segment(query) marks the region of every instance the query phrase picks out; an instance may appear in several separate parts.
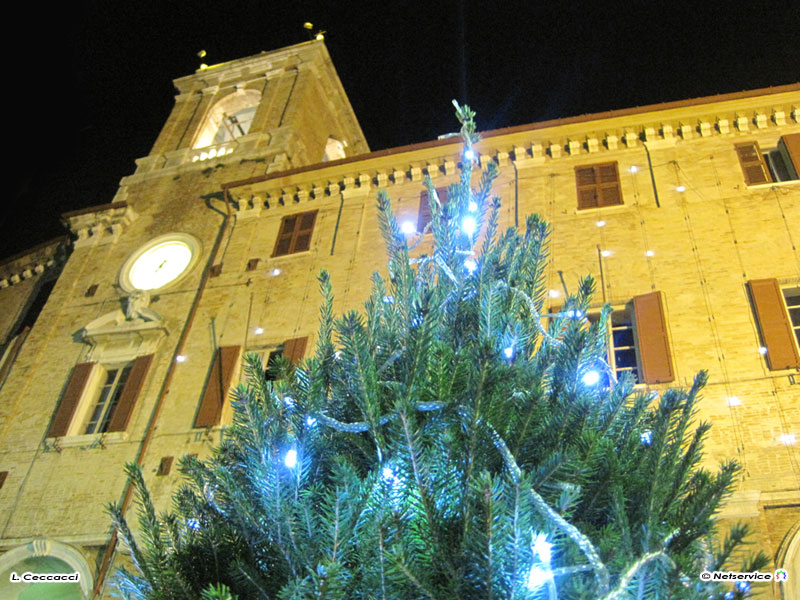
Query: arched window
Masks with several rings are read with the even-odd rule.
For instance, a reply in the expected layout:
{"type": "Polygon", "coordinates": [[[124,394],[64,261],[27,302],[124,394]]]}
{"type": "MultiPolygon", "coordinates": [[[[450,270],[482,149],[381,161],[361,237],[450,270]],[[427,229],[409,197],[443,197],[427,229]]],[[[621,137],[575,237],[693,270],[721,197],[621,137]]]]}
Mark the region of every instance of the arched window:
{"type": "Polygon", "coordinates": [[[244,136],[249,132],[261,95],[256,90],[240,90],[224,98],[215,104],[208,114],[200,130],[193,147],[198,148],[219,144],[244,136]]]}

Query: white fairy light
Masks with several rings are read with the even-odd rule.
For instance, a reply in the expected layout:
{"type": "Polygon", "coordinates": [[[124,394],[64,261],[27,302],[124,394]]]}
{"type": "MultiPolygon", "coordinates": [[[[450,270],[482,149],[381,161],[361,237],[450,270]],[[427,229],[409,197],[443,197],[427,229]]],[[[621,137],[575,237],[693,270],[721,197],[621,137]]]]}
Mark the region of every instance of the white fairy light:
{"type": "Polygon", "coordinates": [[[316,423],[317,422],[315,418],[311,416],[307,416],[306,421],[306,425],[309,427],[313,427],[316,423]]]}
{"type": "Polygon", "coordinates": [[[640,442],[644,445],[648,446],[651,445],[652,441],[652,431],[648,430],[642,433],[640,437],[640,442]]]}
{"type": "Polygon", "coordinates": [[[400,229],[403,234],[412,234],[416,232],[416,227],[412,221],[408,220],[402,223],[400,229]]]}
{"type": "Polygon", "coordinates": [[[477,204],[474,200],[470,200],[468,204],[468,210],[471,212],[476,212],[478,208],[477,204]]]}
{"type": "Polygon", "coordinates": [[[284,460],[286,467],[290,468],[294,468],[297,463],[297,451],[294,449],[289,449],[286,454],[284,460]]]}
{"type": "Polygon", "coordinates": [[[595,370],[591,370],[587,372],[582,376],[582,382],[588,386],[592,386],[598,383],[600,379],[599,373],[595,370]]]}
{"type": "Polygon", "coordinates": [[[464,263],[465,268],[471,273],[475,271],[477,268],[477,263],[475,260],[471,259],[467,259],[464,263]]]}
{"type": "Polygon", "coordinates": [[[514,351],[513,347],[508,347],[503,350],[504,355],[507,359],[511,359],[513,357],[514,351]]]}
{"type": "Polygon", "coordinates": [[[464,158],[469,161],[470,161],[474,160],[475,156],[475,152],[471,149],[467,149],[464,153],[464,158]]]}
{"type": "Polygon", "coordinates": [[[463,232],[468,235],[472,235],[475,231],[477,227],[476,220],[472,217],[468,216],[463,219],[461,227],[463,232]]]}

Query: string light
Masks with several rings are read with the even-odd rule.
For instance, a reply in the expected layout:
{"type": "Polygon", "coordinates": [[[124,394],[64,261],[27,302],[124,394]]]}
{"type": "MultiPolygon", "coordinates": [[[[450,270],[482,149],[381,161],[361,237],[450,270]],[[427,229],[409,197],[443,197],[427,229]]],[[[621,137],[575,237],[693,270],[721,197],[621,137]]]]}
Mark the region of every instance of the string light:
{"type": "Polygon", "coordinates": [[[315,418],[311,416],[307,416],[306,420],[306,424],[308,427],[312,427],[316,424],[316,420],[315,418]]]}
{"type": "Polygon", "coordinates": [[[551,289],[550,291],[549,289],[548,296],[551,298],[557,298],[561,295],[560,291],[555,289],[551,289]]]}
{"type": "Polygon", "coordinates": [[[638,167],[635,165],[634,165],[630,167],[629,170],[632,173],[637,173],[638,171],[638,167]]]}
{"type": "Polygon", "coordinates": [[[760,346],[758,350],[761,355],[766,355],[767,353],[767,348],[763,346],[760,346]]]}
{"type": "Polygon", "coordinates": [[[275,268],[271,271],[271,275],[274,277],[277,276],[281,274],[281,270],[279,268],[275,268]]]}
{"type": "Polygon", "coordinates": [[[383,297],[383,302],[388,304],[392,304],[394,303],[394,299],[392,296],[388,295],[387,295],[383,297]]]}
{"type": "Polygon", "coordinates": [[[462,231],[468,235],[472,235],[476,230],[477,224],[473,217],[468,216],[463,219],[462,224],[462,231]]]}
{"type": "Polygon", "coordinates": [[[655,254],[655,252],[651,250],[647,250],[645,253],[646,256],[649,257],[653,257],[655,254]]]}
{"type": "Polygon", "coordinates": [[[582,376],[582,380],[584,384],[588,386],[592,386],[598,383],[600,379],[600,376],[598,372],[593,370],[587,372],[582,376]]]}
{"type": "Polygon", "coordinates": [[[606,258],[611,256],[612,254],[613,253],[609,250],[602,250],[601,252],[601,256],[606,258]]]}
{"type": "Polygon", "coordinates": [[[740,399],[736,396],[732,396],[728,398],[727,402],[729,406],[738,406],[742,404],[740,399]]]}
{"type": "Polygon", "coordinates": [[[470,200],[468,204],[468,210],[471,212],[476,212],[478,208],[477,204],[474,200],[470,200]]]}
{"type": "Polygon", "coordinates": [[[190,518],[186,520],[186,525],[191,529],[195,530],[199,530],[200,526],[200,524],[198,520],[193,518],[190,518]]]}
{"type": "Polygon", "coordinates": [[[796,438],[795,434],[791,433],[785,433],[780,435],[778,439],[782,444],[787,445],[796,445],[796,438]]]}
{"type": "Polygon", "coordinates": [[[471,273],[473,273],[477,268],[477,264],[475,260],[471,259],[467,259],[464,263],[465,268],[471,273]]]}
{"type": "Polygon", "coordinates": [[[599,227],[603,227],[607,224],[606,223],[604,220],[600,220],[596,222],[596,226],[599,227]]]}
{"type": "Polygon", "coordinates": [[[264,333],[264,329],[260,327],[259,327],[254,330],[255,335],[260,335],[264,333]]]}
{"type": "Polygon", "coordinates": [[[469,161],[470,161],[474,160],[475,156],[475,152],[471,149],[467,149],[464,153],[464,158],[469,161]]]}
{"type": "Polygon", "coordinates": [[[416,232],[416,228],[412,222],[407,220],[402,223],[400,229],[403,234],[412,234],[416,232]]]}
{"type": "Polygon", "coordinates": [[[646,430],[648,431],[643,432],[640,437],[640,441],[643,445],[650,446],[652,442],[652,433],[650,430],[646,430]]]}
{"type": "Polygon", "coordinates": [[[508,347],[503,350],[504,355],[507,359],[511,359],[513,357],[514,351],[513,347],[508,347]]]}
{"type": "Polygon", "coordinates": [[[185,362],[187,359],[188,358],[184,355],[180,355],[176,356],[176,362],[181,363],[185,362]]]}
{"type": "Polygon", "coordinates": [[[285,466],[291,469],[295,467],[297,463],[297,451],[294,449],[289,449],[286,454],[284,460],[285,466]]]}
{"type": "Polygon", "coordinates": [[[552,551],[552,544],[547,539],[546,535],[542,533],[538,533],[533,540],[532,548],[535,554],[537,554],[543,563],[550,563],[552,551]]]}
{"type": "Polygon", "coordinates": [[[676,187],[676,191],[677,191],[681,193],[686,191],[686,187],[682,185],[676,187]]]}

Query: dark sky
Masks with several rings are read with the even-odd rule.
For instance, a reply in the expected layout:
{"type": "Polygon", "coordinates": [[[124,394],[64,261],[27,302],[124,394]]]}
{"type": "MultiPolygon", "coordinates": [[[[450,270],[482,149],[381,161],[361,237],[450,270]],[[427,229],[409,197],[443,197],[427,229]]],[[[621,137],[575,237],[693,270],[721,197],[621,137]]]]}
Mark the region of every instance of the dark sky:
{"type": "Polygon", "coordinates": [[[190,2],[101,0],[69,3],[55,10],[30,1],[17,17],[6,19],[5,95],[11,106],[6,115],[11,134],[5,154],[12,180],[0,218],[0,258],[64,233],[58,216],[65,211],[112,201],[120,178],[134,172],[134,159],[147,154],[170,111],[175,93],[171,80],[193,72],[199,65],[198,51],[205,48],[209,65],[308,40],[304,20],[326,30],[326,43],[372,151],[427,140],[456,129],[450,99],[466,101],[477,110],[479,128],[490,129],[607,110],[791,83],[800,81],[800,8],[791,0],[662,2],[655,0],[498,3],[467,1],[288,2],[219,0],[190,2]]]}

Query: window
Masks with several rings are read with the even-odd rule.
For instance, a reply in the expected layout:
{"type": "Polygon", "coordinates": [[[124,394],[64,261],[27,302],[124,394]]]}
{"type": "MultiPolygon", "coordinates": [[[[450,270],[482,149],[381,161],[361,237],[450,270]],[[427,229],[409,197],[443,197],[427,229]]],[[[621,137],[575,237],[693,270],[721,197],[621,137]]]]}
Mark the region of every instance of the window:
{"type": "Polygon", "coordinates": [[[800,288],[794,288],[792,289],[784,289],[782,290],[789,316],[790,324],[794,333],[798,347],[800,347],[800,288]]]}
{"type": "Polygon", "coordinates": [[[248,351],[248,354],[256,354],[261,359],[265,376],[268,381],[273,381],[277,380],[277,375],[274,368],[274,362],[278,357],[283,356],[292,363],[296,365],[302,360],[305,355],[308,337],[296,338],[286,340],[277,346],[265,348],[256,348],[248,351]]]}
{"type": "Polygon", "coordinates": [[[307,251],[310,249],[310,243],[315,223],[317,211],[310,211],[286,216],[282,220],[280,229],[273,254],[273,257],[282,256],[307,251]]]}
{"type": "Polygon", "coordinates": [[[241,346],[227,346],[218,348],[207,377],[204,391],[195,418],[193,428],[205,428],[220,425],[228,393],[240,364],[241,346]]]}
{"type": "MultiPolygon", "coordinates": [[[[427,225],[430,223],[432,216],[430,205],[429,192],[426,190],[421,193],[418,215],[417,231],[422,233],[427,225]]],[[[436,187],[435,191],[441,205],[444,206],[448,201],[448,187],[436,187]]]]}
{"type": "Polygon", "coordinates": [[[749,280],[747,284],[758,327],[762,347],[766,349],[765,357],[770,370],[780,370],[800,367],[800,301],[800,287],[781,289],[776,279],[749,280]]]}
{"type": "Polygon", "coordinates": [[[762,150],[757,142],[749,142],[735,145],[735,148],[747,186],[776,182],[797,180],[800,166],[800,134],[791,134],[780,138],[776,147],[762,150]]]}
{"type": "Polygon", "coordinates": [[[213,144],[218,144],[238,138],[247,134],[251,126],[256,110],[257,106],[252,106],[240,110],[230,115],[222,113],[220,123],[213,139],[213,144]]]}
{"type": "Polygon", "coordinates": [[[132,367],[132,363],[118,367],[105,370],[105,380],[100,388],[100,392],[92,410],[84,432],[88,434],[97,433],[105,433],[108,429],[109,424],[118,404],[132,367]]]}
{"type": "Polygon", "coordinates": [[[575,170],[579,210],[623,204],[617,162],[576,167],[575,170]]]}
{"type": "Polygon", "coordinates": [[[93,362],[80,363],[74,367],[48,430],[47,437],[126,431],[135,406],[151,364],[153,355],[145,355],[137,358],[132,362],[120,365],[106,366],[93,362]]]}
{"type": "MultiPolygon", "coordinates": [[[[612,312],[608,326],[608,362],[618,379],[626,372],[632,376],[634,382],[651,384],[671,382],[675,379],[665,321],[663,299],[660,291],[634,297],[632,303],[621,309],[612,312]]],[[[599,318],[598,314],[591,315],[587,318],[594,323],[599,318]]]]}

